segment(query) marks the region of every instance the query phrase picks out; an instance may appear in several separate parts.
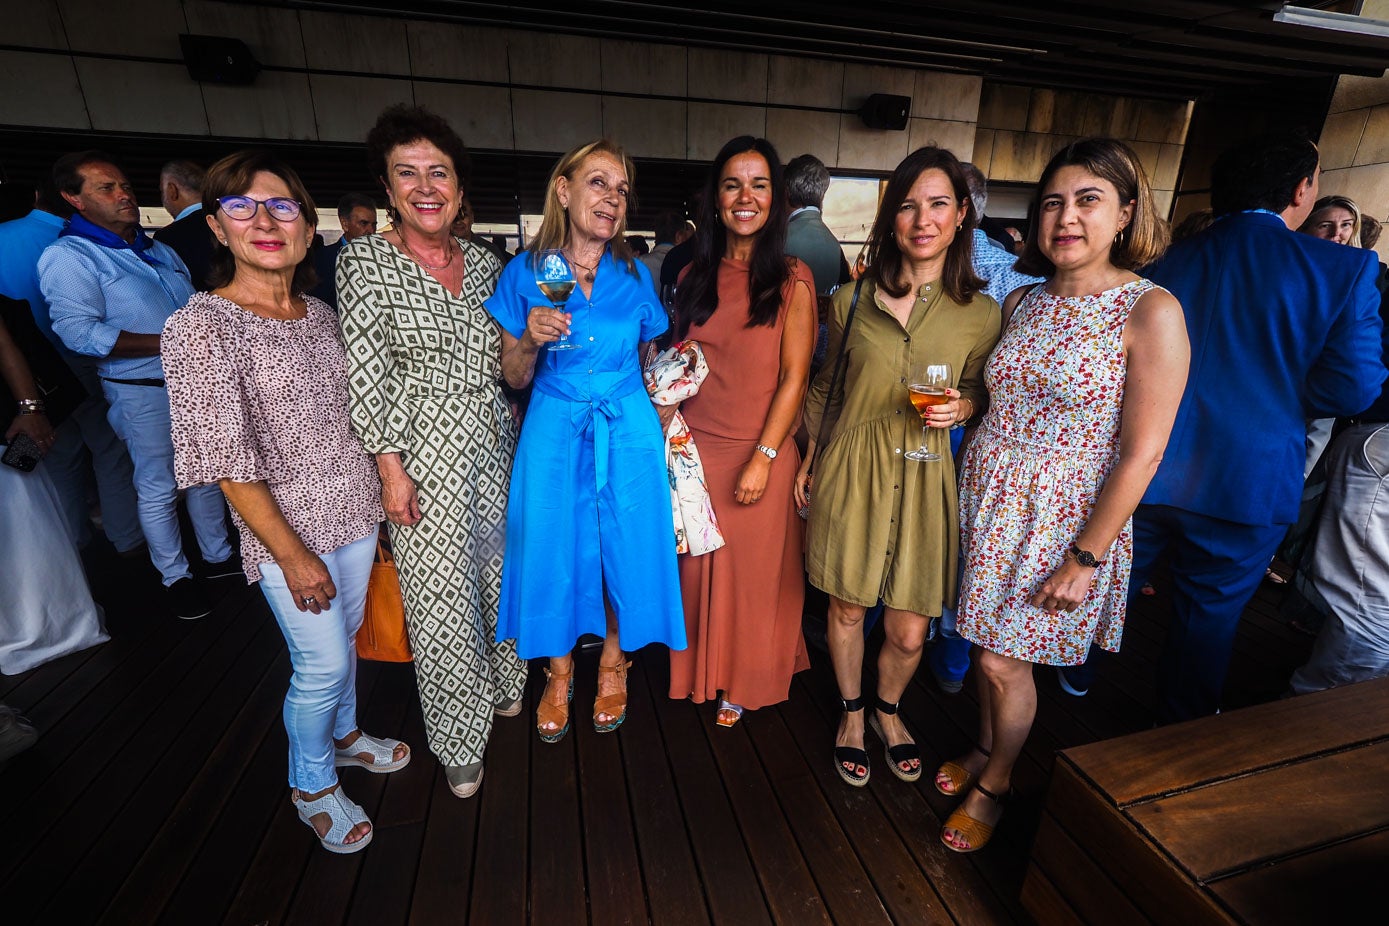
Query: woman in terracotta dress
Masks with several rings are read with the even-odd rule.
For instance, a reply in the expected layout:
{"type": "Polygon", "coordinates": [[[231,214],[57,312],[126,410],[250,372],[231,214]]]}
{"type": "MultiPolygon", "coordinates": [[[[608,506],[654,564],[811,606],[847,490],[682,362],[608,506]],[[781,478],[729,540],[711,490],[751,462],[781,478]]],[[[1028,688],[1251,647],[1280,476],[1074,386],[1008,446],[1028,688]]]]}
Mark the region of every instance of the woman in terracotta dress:
{"type": "Polygon", "coordinates": [[[980,726],[975,748],[938,770],[934,786],[945,795],[966,795],[940,835],[946,846],[957,852],[974,852],[988,843],[1010,787],[1012,769],[1030,730],[1036,707],[1034,664],[1075,665],[1083,662],[1092,644],[1117,652],[1122,629],[1132,552],[1131,517],[1160,461],[1184,390],[1190,351],[1181,307],[1172,295],[1133,272],[1160,256],[1168,237],[1137,156],[1124,143],[1102,137],[1076,142],[1054,155],[1039,181],[1033,211],[1038,225],[1017,263],[1018,271],[1047,278],[1044,283],[1017,289],[1005,299],[1006,332],[988,362],[985,376],[992,403],[963,459],[961,483],[961,523],[965,560],[956,631],[980,648],[980,726]]]}
{"type": "Polygon", "coordinates": [[[812,442],[797,482],[798,501],[804,500],[810,463],[814,460],[814,481],[806,566],[810,581],[829,595],[828,641],[844,709],[834,752],[836,770],[850,786],[865,786],[870,774],[861,691],[864,613],[881,599],[886,607],[873,722],[894,776],[913,782],[921,776],[920,751],[896,713],[898,700],[918,667],[931,620],[954,603],[957,574],[957,498],[948,429],[977,415],[986,405],[982,368],[1000,332],[1000,311],[972,270],[972,235],[963,225],[974,223],[965,175],[953,153],[929,146],[910,153],[889,178],[869,239],[867,269],[847,338],[844,329],[855,288],[843,286],[832,300],[827,361],[809,392],[806,424],[813,439],[820,434],[822,415],[831,415],[826,444],[818,459],[812,442]],[[954,377],[943,404],[930,406],[924,420],[910,404],[908,385],[913,365],[923,362],[951,364],[954,377]],[[847,355],[842,394],[828,395],[836,358],[841,350],[847,355]],[[923,443],[940,459],[918,462],[905,455],[923,443]]]}
{"type": "Polygon", "coordinates": [[[680,573],[688,649],[671,653],[671,697],[703,702],[723,695],[715,718],[720,726],[733,727],[744,711],[786,700],[793,674],[810,666],[801,631],[804,592],[802,524],[795,511],[792,489],[800,458],[793,438],[807,384],[815,334],[814,286],[808,268],[785,254],[786,205],[782,166],[774,148],[766,140],[743,135],[727,143],[715,159],[705,187],[693,261],[677,286],[676,337],[700,342],[710,369],[699,393],[679,406],[701,455],[706,481],[726,546],[707,554],[681,556],[680,573]]]}

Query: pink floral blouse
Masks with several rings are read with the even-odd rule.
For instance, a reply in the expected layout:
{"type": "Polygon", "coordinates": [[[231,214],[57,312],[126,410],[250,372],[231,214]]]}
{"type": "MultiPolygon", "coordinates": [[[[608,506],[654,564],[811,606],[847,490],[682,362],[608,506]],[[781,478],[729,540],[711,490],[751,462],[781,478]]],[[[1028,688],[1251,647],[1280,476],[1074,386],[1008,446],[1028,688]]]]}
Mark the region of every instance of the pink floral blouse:
{"type": "MultiPolygon", "coordinates": [[[[161,352],[170,401],[176,481],[181,488],[229,479],[238,482],[265,481],[287,521],[311,552],[324,554],[374,533],[383,518],[380,481],[373,461],[350,425],[346,353],[335,314],[322,301],[307,296],[307,317],[296,320],[266,319],[211,293],[197,293],[167,321],[161,340],[161,352]]],[[[233,508],[233,519],[241,533],[242,564],[249,582],[260,580],[260,565],[274,559],[233,508]]]]}

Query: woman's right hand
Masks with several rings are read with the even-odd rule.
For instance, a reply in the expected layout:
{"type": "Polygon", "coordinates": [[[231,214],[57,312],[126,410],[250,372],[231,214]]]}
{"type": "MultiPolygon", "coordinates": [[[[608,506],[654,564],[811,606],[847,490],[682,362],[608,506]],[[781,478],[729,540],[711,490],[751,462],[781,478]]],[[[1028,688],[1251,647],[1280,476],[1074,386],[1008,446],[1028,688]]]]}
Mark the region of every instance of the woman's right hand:
{"type": "Polygon", "coordinates": [[[306,549],[301,555],[289,560],[277,562],[284,576],[287,588],[293,597],[296,608],[302,612],[307,611],[317,614],[330,610],[329,601],[336,597],[336,589],[328,569],[319,556],[306,549]]]}
{"type": "Polygon", "coordinates": [[[422,518],[416,485],[410,477],[402,471],[391,475],[382,474],[382,502],[387,518],[391,523],[404,526],[412,526],[418,523],[422,518]]]}
{"type": "Polygon", "coordinates": [[[550,306],[532,306],[529,313],[525,333],[537,345],[553,342],[570,333],[570,314],[561,311],[550,306]]]}

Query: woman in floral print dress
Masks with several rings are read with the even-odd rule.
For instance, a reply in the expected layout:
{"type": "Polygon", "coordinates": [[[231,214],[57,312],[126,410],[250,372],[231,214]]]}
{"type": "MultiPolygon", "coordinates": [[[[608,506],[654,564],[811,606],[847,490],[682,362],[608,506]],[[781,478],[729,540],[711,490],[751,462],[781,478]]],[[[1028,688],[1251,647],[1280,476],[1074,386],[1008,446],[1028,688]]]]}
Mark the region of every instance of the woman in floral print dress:
{"type": "Polygon", "coordinates": [[[1018,262],[1019,271],[1046,277],[1046,283],[1013,291],[1004,303],[1005,331],[985,370],[991,405],[964,459],[960,495],[964,563],[957,632],[981,648],[980,727],[976,748],[940,768],[935,783],[941,793],[966,797],[942,830],[942,842],[957,852],[975,851],[988,842],[1036,710],[1033,664],[1065,665],[1082,663],[1092,642],[1117,651],[1122,626],[1131,556],[1130,518],[1159,463],[1184,389],[1190,352],[1181,307],[1170,294],[1132,272],[1159,256],[1168,237],[1136,154],[1113,139],[1089,139],[1062,148],[1043,172],[1033,210],[1039,224],[1018,262]]]}

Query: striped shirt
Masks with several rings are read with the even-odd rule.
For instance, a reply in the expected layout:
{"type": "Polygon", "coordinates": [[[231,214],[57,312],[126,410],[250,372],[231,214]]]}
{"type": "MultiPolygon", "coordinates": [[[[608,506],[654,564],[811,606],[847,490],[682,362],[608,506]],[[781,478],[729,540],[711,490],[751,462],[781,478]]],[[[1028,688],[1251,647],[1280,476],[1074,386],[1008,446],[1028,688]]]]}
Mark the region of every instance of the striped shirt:
{"type": "Polygon", "coordinates": [[[973,268],[976,274],[986,281],[985,292],[1001,306],[1011,292],[1019,287],[1042,282],[1044,278],[1027,275],[1013,270],[1016,257],[992,242],[982,230],[975,228],[973,232],[973,268]]]}
{"type": "Polygon", "coordinates": [[[53,330],[72,351],[100,359],[98,370],[102,377],[126,379],[163,378],[160,356],[110,358],[120,332],[160,335],[167,319],[187,302],[195,291],[184,263],[170,247],[153,241],[142,257],[135,250],[111,248],[82,237],[64,236],[46,248],[39,261],[40,286],[49,304],[53,330]]]}

